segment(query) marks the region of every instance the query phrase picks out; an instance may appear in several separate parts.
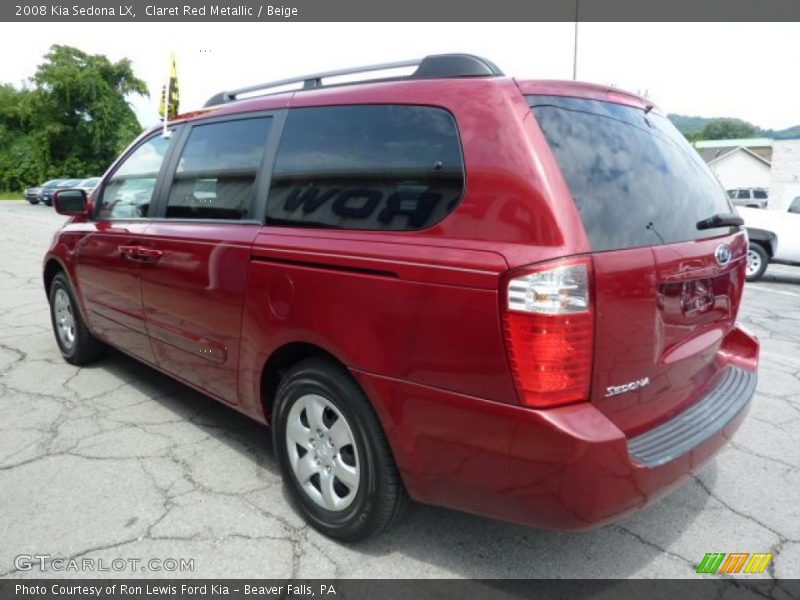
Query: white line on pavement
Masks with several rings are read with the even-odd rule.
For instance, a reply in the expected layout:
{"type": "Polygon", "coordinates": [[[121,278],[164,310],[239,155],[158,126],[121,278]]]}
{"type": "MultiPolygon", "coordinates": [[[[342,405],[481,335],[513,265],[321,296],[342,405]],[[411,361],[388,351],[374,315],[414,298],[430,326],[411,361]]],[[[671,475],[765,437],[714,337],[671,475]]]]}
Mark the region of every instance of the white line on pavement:
{"type": "Polygon", "coordinates": [[[776,290],[752,284],[748,284],[746,289],[751,288],[759,291],[763,291],[778,294],[792,296],[796,297],[800,297],[800,293],[791,292],[787,291],[780,290],[776,290]]]}

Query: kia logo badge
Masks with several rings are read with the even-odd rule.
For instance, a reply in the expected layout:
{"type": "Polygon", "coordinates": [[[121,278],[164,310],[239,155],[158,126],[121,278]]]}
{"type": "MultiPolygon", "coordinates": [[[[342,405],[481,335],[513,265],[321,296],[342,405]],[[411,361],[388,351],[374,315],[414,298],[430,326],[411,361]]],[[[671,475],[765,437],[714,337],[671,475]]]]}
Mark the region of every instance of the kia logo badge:
{"type": "Polygon", "coordinates": [[[716,261],[719,266],[723,266],[729,263],[732,257],[732,252],[731,247],[727,244],[722,244],[717,247],[715,251],[715,255],[716,261]]]}

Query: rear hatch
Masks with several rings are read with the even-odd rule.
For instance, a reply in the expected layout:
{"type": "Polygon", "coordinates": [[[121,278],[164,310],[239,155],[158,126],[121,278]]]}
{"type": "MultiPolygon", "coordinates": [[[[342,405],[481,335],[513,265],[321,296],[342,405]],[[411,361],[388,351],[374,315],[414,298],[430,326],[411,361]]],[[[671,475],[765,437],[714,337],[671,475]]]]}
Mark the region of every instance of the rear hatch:
{"type": "Polygon", "coordinates": [[[734,326],[744,282],[745,236],[737,227],[698,228],[697,223],[716,214],[734,212],[724,191],[699,156],[665,117],[650,108],[594,99],[561,96],[527,95],[534,115],[551,148],[578,209],[593,252],[595,332],[591,401],[622,430],[631,436],[651,428],[691,405],[712,387],[725,366],[718,353],[723,337],[734,326]]]}

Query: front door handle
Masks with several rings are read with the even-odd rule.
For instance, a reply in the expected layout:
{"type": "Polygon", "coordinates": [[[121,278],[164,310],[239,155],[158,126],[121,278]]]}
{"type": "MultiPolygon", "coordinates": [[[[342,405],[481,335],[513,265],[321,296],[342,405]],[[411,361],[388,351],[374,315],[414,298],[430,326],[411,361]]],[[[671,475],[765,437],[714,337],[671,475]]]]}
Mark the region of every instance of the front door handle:
{"type": "Polygon", "coordinates": [[[132,260],[136,260],[136,257],[138,246],[128,245],[122,245],[118,247],[118,251],[121,257],[132,260]]]}
{"type": "Polygon", "coordinates": [[[137,247],[137,259],[143,262],[151,263],[155,263],[162,257],[163,253],[161,250],[149,248],[141,247],[137,247]]]}
{"type": "Polygon", "coordinates": [[[119,246],[118,251],[122,257],[139,262],[150,263],[156,263],[164,253],[160,250],[138,246],[119,246]]]}

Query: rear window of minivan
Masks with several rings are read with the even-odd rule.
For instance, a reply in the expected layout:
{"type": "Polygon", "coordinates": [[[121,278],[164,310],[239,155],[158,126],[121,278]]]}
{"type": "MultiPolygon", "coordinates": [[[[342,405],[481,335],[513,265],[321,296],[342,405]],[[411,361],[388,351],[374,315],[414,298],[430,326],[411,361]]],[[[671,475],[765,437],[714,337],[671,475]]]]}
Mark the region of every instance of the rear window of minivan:
{"type": "Polygon", "coordinates": [[[731,228],[698,230],[697,222],[718,213],[733,212],[727,196],[702,159],[666,117],[641,109],[604,101],[554,96],[528,96],[528,102],[553,152],[575,201],[593,250],[602,251],[672,243],[712,237],[727,233],[731,228]]]}

